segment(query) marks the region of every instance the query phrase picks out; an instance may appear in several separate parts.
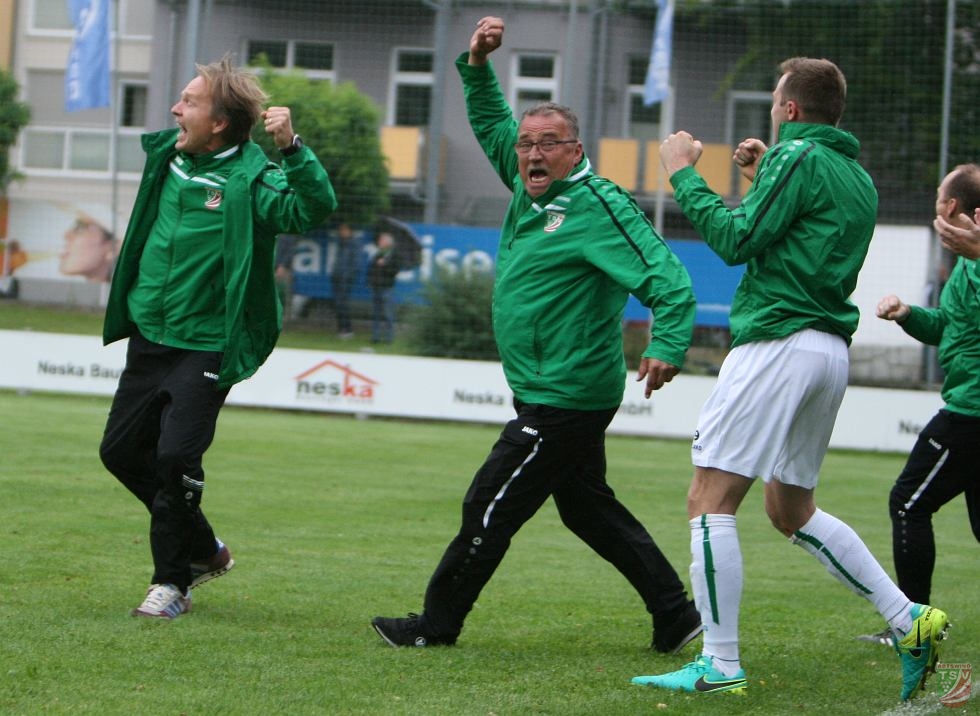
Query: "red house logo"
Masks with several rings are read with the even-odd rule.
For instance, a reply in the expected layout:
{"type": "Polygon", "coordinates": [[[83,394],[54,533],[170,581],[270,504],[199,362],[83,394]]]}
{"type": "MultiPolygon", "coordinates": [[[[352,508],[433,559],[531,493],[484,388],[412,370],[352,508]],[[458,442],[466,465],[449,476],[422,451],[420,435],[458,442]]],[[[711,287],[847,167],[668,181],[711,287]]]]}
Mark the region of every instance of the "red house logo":
{"type": "Polygon", "coordinates": [[[295,377],[297,398],[311,400],[350,400],[360,402],[373,400],[378,382],[344,365],[329,359],[317,364],[295,377]]]}

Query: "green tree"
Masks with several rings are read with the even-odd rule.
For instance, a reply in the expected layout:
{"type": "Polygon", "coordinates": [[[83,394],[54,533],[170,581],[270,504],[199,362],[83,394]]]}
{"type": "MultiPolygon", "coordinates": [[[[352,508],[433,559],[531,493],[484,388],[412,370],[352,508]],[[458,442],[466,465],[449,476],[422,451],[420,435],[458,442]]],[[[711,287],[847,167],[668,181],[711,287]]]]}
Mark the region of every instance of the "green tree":
{"type": "MultiPolygon", "coordinates": [[[[862,143],[861,161],[873,176],[881,198],[882,215],[918,221],[931,211],[939,170],[942,103],[943,49],[945,44],[946,0],[792,0],[717,0],[710,4],[687,0],[678,5],[677,23],[691,32],[741,38],[745,50],[720,87],[771,91],[779,61],[794,56],[826,57],[842,68],[848,80],[848,100],[841,127],[854,133],[862,143]]],[[[949,165],[975,160],[980,148],[980,135],[976,132],[980,17],[976,2],[956,3],[956,56],[954,70],[949,165]]]]}
{"type": "Polygon", "coordinates": [[[10,73],[4,69],[0,69],[0,196],[4,195],[9,182],[16,177],[11,170],[9,162],[9,148],[16,142],[19,131],[30,121],[30,109],[28,105],[17,100],[19,86],[10,73]]]}
{"type": "MultiPolygon", "coordinates": [[[[294,129],[314,152],[329,173],[340,204],[331,220],[358,225],[372,225],[379,215],[386,212],[389,205],[388,174],[379,139],[380,109],[351,83],[338,83],[310,79],[299,73],[279,73],[266,68],[260,74],[263,88],[270,95],[270,104],[291,107],[294,129]]],[[[269,136],[259,123],[252,137],[275,162],[280,158],[269,136]]]]}

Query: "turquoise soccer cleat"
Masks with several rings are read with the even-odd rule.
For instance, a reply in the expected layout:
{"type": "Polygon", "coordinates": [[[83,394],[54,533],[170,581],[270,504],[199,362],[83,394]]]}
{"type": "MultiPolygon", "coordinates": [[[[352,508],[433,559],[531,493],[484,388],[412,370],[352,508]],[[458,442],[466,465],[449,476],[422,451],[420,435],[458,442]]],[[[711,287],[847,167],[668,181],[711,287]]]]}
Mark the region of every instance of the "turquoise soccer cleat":
{"type": "Polygon", "coordinates": [[[745,695],[747,683],[744,671],[740,669],[733,677],[727,677],[713,667],[710,656],[702,654],[693,662],[687,664],[679,670],[661,675],[639,676],[633,678],[631,683],[678,691],[701,693],[710,693],[721,692],[736,695],[745,695]]]}
{"type": "Polygon", "coordinates": [[[927,605],[914,604],[912,608],[913,625],[911,630],[896,643],[895,647],[901,659],[903,670],[902,700],[907,701],[920,695],[924,692],[927,679],[934,672],[943,640],[947,637],[947,629],[949,625],[947,614],[941,610],[927,605]]]}

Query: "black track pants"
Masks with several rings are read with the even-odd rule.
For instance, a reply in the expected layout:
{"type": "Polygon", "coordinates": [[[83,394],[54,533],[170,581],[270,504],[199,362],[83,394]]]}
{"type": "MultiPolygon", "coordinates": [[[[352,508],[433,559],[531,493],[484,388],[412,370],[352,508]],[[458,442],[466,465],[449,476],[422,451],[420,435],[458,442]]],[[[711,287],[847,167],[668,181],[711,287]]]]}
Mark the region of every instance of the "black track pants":
{"type": "MultiPolygon", "coordinates": [[[[445,552],[427,587],[421,626],[432,638],[456,637],[479,594],[503,558],[515,533],[531,518],[549,496],[553,496],[563,523],[602,557],[614,565],[638,591],[653,617],[674,612],[686,606],[687,598],[679,576],[639,521],[619,502],[606,480],[605,431],[616,410],[580,411],[517,403],[518,416],[506,425],[482,467],[477,472],[463,502],[461,528],[445,552]]],[[[542,563],[556,569],[546,554],[542,554],[542,563]]]]}
{"type": "Polygon", "coordinates": [[[217,417],[229,390],[216,388],[216,378],[222,357],[221,353],[178,349],[151,343],[137,334],[129,340],[126,364],[111,406],[100,450],[100,456],[106,468],[146,506],[151,515],[150,542],[154,565],[153,583],[171,583],[183,591],[190,583],[190,562],[214,555],[216,536],[200,508],[204,479],[201,458],[213,440],[217,417]]]}
{"type": "Polygon", "coordinates": [[[921,432],[900,475],[890,493],[889,508],[893,529],[893,555],[899,587],[912,602],[930,604],[932,577],[937,556],[931,516],[958,495],[964,494],[973,534],[980,541],[980,463],[977,458],[980,441],[980,419],[941,409],[921,432]]]}

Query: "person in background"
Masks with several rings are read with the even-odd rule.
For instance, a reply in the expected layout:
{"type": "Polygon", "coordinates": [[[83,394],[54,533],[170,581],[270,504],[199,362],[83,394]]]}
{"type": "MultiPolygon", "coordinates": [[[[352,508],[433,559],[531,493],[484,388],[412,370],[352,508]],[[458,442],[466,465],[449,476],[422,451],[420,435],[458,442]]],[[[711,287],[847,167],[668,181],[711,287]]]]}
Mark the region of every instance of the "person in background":
{"type": "MultiPolygon", "coordinates": [[[[937,548],[931,519],[936,512],[959,495],[964,495],[973,535],[980,541],[980,470],[976,461],[980,439],[980,273],[976,259],[980,257],[980,229],[971,217],[980,216],[980,165],[966,164],[955,167],[938,186],[935,226],[944,247],[958,255],[936,308],[909,305],[893,294],[882,298],[875,309],[877,317],[897,323],[907,334],[926,344],[938,346],[938,359],[945,375],[941,393],[944,405],[920,433],[889,495],[889,512],[892,524],[893,556],[899,589],[913,602],[930,603],[937,548]]],[[[893,646],[895,637],[889,626],[883,632],[858,638],[893,646]]]]}
{"type": "Polygon", "coordinates": [[[730,309],[732,347],[723,364],[716,385],[700,413],[692,447],[694,474],[688,497],[692,586],[705,628],[702,655],[675,672],[634,678],[633,683],[692,693],[744,693],[748,683],[739,652],[739,623],[744,570],[735,513],[758,476],[763,479],[766,511],[774,528],[813,557],[845,586],[872,603],[898,637],[897,647],[903,668],[902,700],[920,694],[937,660],[949,619],[939,608],[912,602],[892,581],[853,528],[816,506],[814,490],[848,380],[848,348],[860,314],[850,299],[875,229],[878,195],[871,178],[858,162],[859,140],[837,127],[844,110],[847,85],[842,71],[830,60],[799,57],[782,62],[771,109],[773,148],[754,138],[739,143],[733,158],[753,184],[741,203],[731,210],[695,170],[703,145],[686,131],[670,134],[660,147],[660,157],[681,209],[707,244],[729,265],[747,264],[730,309]]]}
{"type": "Polygon", "coordinates": [[[228,549],[216,536],[201,508],[205,477],[201,459],[213,440],[218,414],[232,385],[251,376],[271,353],[281,329],[281,310],[275,293],[274,256],[277,233],[304,233],[321,223],[336,207],[335,194],[325,169],[293,130],[289,107],[262,107],[267,98],[252,74],[232,66],[227,56],[218,62],[197,66],[198,75],[186,85],[171,111],[178,127],[142,136],[148,158],[108,297],[103,334],[105,344],[128,337],[126,363],[110,408],[99,453],[104,465],[149,511],[153,575],[145,597],[132,615],[172,619],[191,609],[191,588],[226,573],[235,564],[228,549]],[[249,136],[259,119],[281,154],[282,166],[270,162],[249,136]]]}
{"type": "Polygon", "coordinates": [[[14,274],[17,270],[28,262],[28,254],[23,249],[19,241],[15,239],[4,240],[0,239],[0,299],[13,299],[19,296],[19,286],[18,281],[14,274]]]}
{"type": "Polygon", "coordinates": [[[280,234],[277,240],[275,248],[275,281],[278,297],[283,308],[284,320],[290,320],[293,316],[292,306],[294,281],[293,266],[293,260],[295,256],[296,244],[300,237],[292,234],[280,234]]]}
{"type": "Polygon", "coordinates": [[[346,340],[354,337],[351,310],[351,295],[359,273],[361,257],[360,244],[348,222],[341,222],[337,228],[337,245],[331,277],[334,303],[337,319],[338,336],[346,340]]]}
{"type": "MultiPolygon", "coordinates": [[[[700,618],[675,570],[644,527],[618,499],[606,480],[605,432],[623,400],[626,379],[622,327],[625,305],[631,293],[654,312],[650,343],[643,352],[637,376],[647,399],[680,371],[693,333],[695,302],[688,273],[626,191],[593,173],[579,136],[577,116],[567,107],[552,103],[536,104],[517,121],[506,101],[488,55],[501,46],[505,23],[498,17],[483,17],[455,66],[462,77],[469,120],[476,137],[501,180],[514,194],[501,231],[493,296],[493,326],[506,379],[514,395],[515,417],[507,423],[463,498],[461,524],[430,579],[421,615],[373,618],[372,625],[384,642],[396,646],[454,645],[474,603],[504,557],[515,534],[551,496],[564,525],[631,582],[653,619],[652,647],[660,652],[676,653],[701,632],[700,618]]],[[[584,614],[598,607],[583,605],[584,614]]]]}
{"type": "Polygon", "coordinates": [[[28,262],[28,254],[22,247],[19,241],[15,239],[5,240],[2,250],[0,250],[0,278],[13,275],[17,269],[24,265],[28,262]]]}
{"type": "Polygon", "coordinates": [[[400,261],[392,234],[388,232],[380,232],[376,238],[376,250],[369,263],[367,279],[372,292],[373,302],[372,343],[391,343],[393,339],[395,319],[394,312],[393,293],[397,275],[400,270],[400,261]]]}

